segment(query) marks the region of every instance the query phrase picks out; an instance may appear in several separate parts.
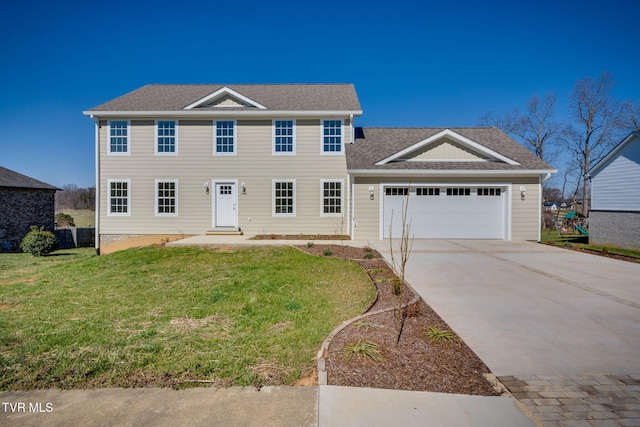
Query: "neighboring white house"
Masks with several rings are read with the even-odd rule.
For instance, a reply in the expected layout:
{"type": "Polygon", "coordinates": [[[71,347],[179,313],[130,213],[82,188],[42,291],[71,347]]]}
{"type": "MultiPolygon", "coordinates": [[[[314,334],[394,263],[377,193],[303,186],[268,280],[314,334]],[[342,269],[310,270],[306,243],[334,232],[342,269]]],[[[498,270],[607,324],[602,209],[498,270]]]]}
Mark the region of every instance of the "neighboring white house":
{"type": "Polygon", "coordinates": [[[589,241],[598,244],[610,244],[623,247],[640,248],[640,132],[633,132],[623,140],[606,156],[588,172],[591,182],[591,209],[589,213],[589,241]]]}
{"type": "Polygon", "coordinates": [[[542,176],[555,171],[497,128],[355,128],[354,118],[363,114],[354,87],[349,84],[279,84],[275,85],[148,85],[85,112],[96,123],[97,246],[133,235],[164,234],[186,235],[235,230],[250,234],[349,234],[353,239],[374,240],[388,237],[392,211],[398,216],[402,201],[409,194],[409,214],[412,218],[415,237],[539,240],[542,176]]]}

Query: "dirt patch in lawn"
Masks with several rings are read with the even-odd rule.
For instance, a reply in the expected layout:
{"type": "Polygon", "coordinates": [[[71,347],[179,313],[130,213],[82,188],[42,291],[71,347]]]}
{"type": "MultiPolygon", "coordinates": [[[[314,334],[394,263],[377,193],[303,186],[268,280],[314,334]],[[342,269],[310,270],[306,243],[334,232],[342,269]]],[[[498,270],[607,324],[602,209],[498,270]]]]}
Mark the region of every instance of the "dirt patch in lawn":
{"type": "MultiPolygon", "coordinates": [[[[484,376],[491,373],[488,368],[463,341],[456,336],[451,340],[432,342],[425,334],[430,326],[438,331],[449,331],[449,327],[419,296],[416,302],[405,311],[407,315],[400,341],[396,344],[396,322],[395,311],[372,315],[352,323],[337,334],[331,342],[326,357],[326,365],[328,384],[333,385],[365,387],[492,396],[500,394],[484,376]],[[348,345],[358,342],[374,342],[384,360],[376,362],[367,357],[355,354],[348,360],[348,345]]],[[[315,245],[299,249],[320,256],[332,256],[354,260],[363,266],[378,289],[378,298],[366,312],[371,313],[384,309],[396,307],[397,299],[392,290],[392,284],[396,276],[378,252],[368,248],[360,248],[338,245],[315,245]]],[[[405,286],[403,301],[410,301],[416,296],[412,289],[405,286]]]]}

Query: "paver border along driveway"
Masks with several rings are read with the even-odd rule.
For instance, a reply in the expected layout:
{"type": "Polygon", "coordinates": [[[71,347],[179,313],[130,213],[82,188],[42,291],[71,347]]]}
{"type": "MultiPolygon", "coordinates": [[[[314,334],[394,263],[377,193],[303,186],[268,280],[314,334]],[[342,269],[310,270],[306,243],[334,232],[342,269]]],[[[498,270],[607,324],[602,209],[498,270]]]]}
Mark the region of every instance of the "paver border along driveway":
{"type": "MultiPolygon", "coordinates": [[[[482,240],[416,240],[406,270],[407,281],[444,320],[449,324],[489,367],[498,376],[554,375],[583,373],[640,374],[640,265],[535,243],[482,240]]],[[[389,259],[388,241],[374,244],[379,251],[389,259]]]]}

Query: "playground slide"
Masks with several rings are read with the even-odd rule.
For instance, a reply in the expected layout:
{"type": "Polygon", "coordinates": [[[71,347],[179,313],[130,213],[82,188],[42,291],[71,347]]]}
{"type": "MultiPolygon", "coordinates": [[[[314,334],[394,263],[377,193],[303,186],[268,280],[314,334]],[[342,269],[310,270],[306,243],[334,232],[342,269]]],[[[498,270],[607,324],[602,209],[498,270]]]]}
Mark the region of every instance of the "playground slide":
{"type": "Polygon", "coordinates": [[[589,232],[585,229],[582,227],[578,225],[575,225],[576,230],[578,230],[582,235],[589,236],[589,232]]]}

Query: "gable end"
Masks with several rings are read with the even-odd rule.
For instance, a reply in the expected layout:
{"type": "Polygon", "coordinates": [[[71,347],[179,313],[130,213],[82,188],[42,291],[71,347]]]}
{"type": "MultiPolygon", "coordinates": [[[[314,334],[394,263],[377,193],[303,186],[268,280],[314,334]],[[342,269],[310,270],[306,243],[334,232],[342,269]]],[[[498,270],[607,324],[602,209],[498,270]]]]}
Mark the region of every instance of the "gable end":
{"type": "Polygon", "coordinates": [[[227,87],[224,87],[190,104],[183,109],[188,110],[203,108],[210,108],[223,107],[227,108],[231,107],[267,109],[267,107],[227,87]]]}

